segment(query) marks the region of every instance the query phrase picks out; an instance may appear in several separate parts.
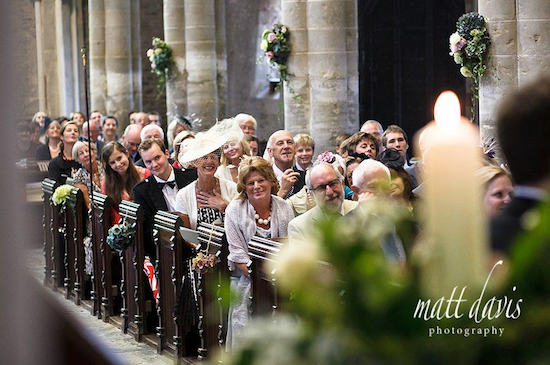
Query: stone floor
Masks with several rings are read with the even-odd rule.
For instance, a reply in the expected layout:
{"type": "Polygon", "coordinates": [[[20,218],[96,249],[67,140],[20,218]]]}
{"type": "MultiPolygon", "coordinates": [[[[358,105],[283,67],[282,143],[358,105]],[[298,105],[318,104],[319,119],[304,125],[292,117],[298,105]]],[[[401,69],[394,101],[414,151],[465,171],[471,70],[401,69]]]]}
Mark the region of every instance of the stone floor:
{"type": "MultiPolygon", "coordinates": [[[[71,301],[64,299],[62,294],[47,289],[58,301],[60,306],[63,306],[67,312],[72,314],[74,318],[91,332],[100,341],[125,363],[134,365],[149,364],[174,364],[175,362],[173,357],[167,354],[157,354],[155,349],[144,343],[139,343],[135,341],[131,335],[123,333],[113,325],[102,321],[91,315],[87,309],[76,305],[71,301]]],[[[43,275],[44,258],[42,249],[32,249],[26,257],[28,258],[28,267],[37,279],[42,283],[43,275]]]]}

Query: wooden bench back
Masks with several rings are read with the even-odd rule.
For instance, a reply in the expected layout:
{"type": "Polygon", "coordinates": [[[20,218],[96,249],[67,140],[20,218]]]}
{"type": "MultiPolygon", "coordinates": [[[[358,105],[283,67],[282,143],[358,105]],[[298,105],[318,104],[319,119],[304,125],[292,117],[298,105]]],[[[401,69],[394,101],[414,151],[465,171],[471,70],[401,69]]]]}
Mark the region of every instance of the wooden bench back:
{"type": "Polygon", "coordinates": [[[49,286],[53,284],[52,280],[53,260],[52,262],[53,238],[54,232],[58,232],[58,227],[54,227],[53,216],[53,204],[51,203],[51,199],[56,187],[56,181],[47,178],[42,181],[41,186],[43,194],[42,200],[43,202],[43,223],[44,237],[43,250],[45,258],[44,273],[44,285],[49,286]]]}
{"type": "Polygon", "coordinates": [[[154,234],[157,251],[157,263],[156,267],[158,276],[160,297],[157,307],[159,319],[158,335],[159,339],[159,352],[165,349],[175,354],[178,358],[186,355],[186,342],[192,340],[184,331],[184,322],[174,310],[176,302],[182,287],[182,279],[185,275],[187,280],[189,276],[189,259],[194,255],[194,246],[187,243],[179,233],[179,229],[183,224],[182,220],[176,215],[166,212],[158,211],[154,219],[154,234]]]}
{"type": "Polygon", "coordinates": [[[145,295],[146,286],[149,285],[143,272],[144,252],[144,212],[140,205],[136,203],[123,200],[119,206],[120,217],[135,230],[134,241],[133,245],[124,250],[123,255],[121,255],[122,273],[122,277],[120,289],[123,300],[121,312],[122,322],[121,328],[125,334],[128,330],[138,342],[145,333],[144,323],[146,323],[146,318],[145,304],[146,300],[145,295]]]}

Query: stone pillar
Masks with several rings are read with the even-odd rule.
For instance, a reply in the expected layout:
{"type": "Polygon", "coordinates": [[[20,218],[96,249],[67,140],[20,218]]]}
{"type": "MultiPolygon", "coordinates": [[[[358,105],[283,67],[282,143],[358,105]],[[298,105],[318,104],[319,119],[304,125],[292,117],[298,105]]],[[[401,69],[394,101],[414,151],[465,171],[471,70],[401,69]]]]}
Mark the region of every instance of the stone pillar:
{"type": "MultiPolygon", "coordinates": [[[[106,104],[107,84],[107,80],[105,58],[105,8],[104,0],[89,0],[88,4],[89,12],[88,21],[89,19],[89,68],[90,108],[90,112],[93,110],[99,110],[105,113],[107,112],[106,104]]],[[[125,117],[119,121],[125,120],[125,117]]]]}
{"type": "Polygon", "coordinates": [[[83,111],[83,92],[84,88],[83,77],[83,69],[81,55],[81,49],[84,44],[83,29],[82,4],[80,1],[72,0],[71,3],[70,26],[71,30],[71,46],[72,50],[71,54],[73,86],[73,95],[72,100],[74,109],[69,112],[79,111],[83,111]]]}
{"type": "MultiPolygon", "coordinates": [[[[346,3],[338,0],[311,0],[307,2],[308,42],[310,55],[309,62],[310,102],[309,129],[310,134],[316,142],[316,153],[332,149],[333,140],[341,130],[350,131],[350,124],[348,108],[348,88],[347,79],[348,75],[346,45],[346,3]]],[[[351,123],[357,126],[357,119],[351,123]]]]}
{"type": "Polygon", "coordinates": [[[215,0],[215,6],[216,46],[215,44],[216,52],[217,85],[218,113],[218,118],[221,119],[226,118],[228,113],[227,106],[228,82],[228,69],[227,62],[226,39],[225,5],[225,0],[215,0]]]}
{"type": "Polygon", "coordinates": [[[55,23],[56,39],[57,61],[57,72],[58,76],[57,91],[59,98],[59,111],[60,115],[68,115],[74,110],[73,87],[73,66],[70,18],[71,9],[69,5],[62,0],[55,0],[55,23]]]}
{"type": "Polygon", "coordinates": [[[42,20],[49,20],[44,22],[42,27],[43,57],[44,81],[46,108],[45,112],[49,115],[54,117],[61,115],[62,111],[60,110],[61,100],[58,90],[59,86],[58,77],[59,77],[58,56],[58,49],[57,36],[55,22],[55,0],[43,0],[41,8],[42,12],[42,20]]]}
{"type": "MultiPolygon", "coordinates": [[[[105,2],[105,39],[104,37],[105,51],[106,91],[106,108],[102,110],[111,115],[115,115],[119,121],[123,124],[127,117],[128,112],[134,107],[133,100],[133,85],[132,52],[133,48],[132,43],[132,9],[130,0],[110,0],[105,2]]],[[[119,129],[123,128],[122,124],[119,129]]]]}
{"type": "Polygon", "coordinates": [[[42,111],[46,111],[46,95],[45,80],[43,50],[42,25],[42,0],[37,0],[34,2],[35,18],[36,35],[37,53],[37,66],[38,88],[39,110],[42,111]]]}
{"type": "Polygon", "coordinates": [[[517,0],[517,10],[518,8],[517,21],[518,61],[518,83],[522,85],[537,78],[541,73],[550,74],[550,3],[546,1],[517,0]]]}
{"type": "MultiPolygon", "coordinates": [[[[359,110],[358,106],[359,96],[359,69],[358,60],[359,56],[358,51],[357,9],[357,4],[356,0],[345,0],[345,20],[346,42],[347,68],[347,89],[348,111],[348,124],[343,124],[340,131],[356,132],[359,121],[359,110]]],[[[331,145],[330,149],[334,148],[331,145]]]]}
{"type": "Polygon", "coordinates": [[[288,71],[293,74],[284,86],[284,121],[285,129],[289,131],[293,134],[304,132],[309,133],[309,111],[310,105],[308,69],[309,65],[308,58],[309,47],[308,40],[308,27],[307,2],[298,0],[282,0],[282,21],[284,25],[288,26],[290,31],[291,53],[288,62],[288,71]]]}
{"type": "Polygon", "coordinates": [[[186,60],[185,39],[185,17],[183,0],[164,0],[163,5],[164,33],[164,39],[168,45],[172,48],[172,52],[176,65],[171,80],[166,83],[166,106],[168,118],[167,124],[169,124],[173,115],[176,111],[181,114],[187,114],[186,60]]]}
{"type": "Polygon", "coordinates": [[[479,96],[479,121],[482,138],[488,138],[495,135],[494,128],[496,109],[505,93],[516,88],[518,84],[517,59],[517,33],[516,10],[516,0],[501,0],[497,2],[489,0],[480,0],[478,4],[478,13],[489,19],[488,29],[492,42],[489,49],[488,65],[486,74],[481,78],[479,96]]]}
{"type": "Polygon", "coordinates": [[[141,41],[140,30],[141,26],[140,15],[140,2],[136,1],[130,0],[131,12],[130,24],[131,26],[131,50],[132,48],[131,57],[132,81],[133,88],[130,108],[134,110],[143,110],[142,95],[142,66],[141,61],[143,57],[146,57],[145,53],[142,54],[141,49],[141,41]]]}
{"type": "Polygon", "coordinates": [[[187,81],[188,109],[189,114],[195,113],[198,118],[202,118],[202,129],[212,126],[218,116],[217,87],[217,75],[216,64],[217,60],[216,47],[215,0],[184,0],[185,12],[185,34],[188,77],[187,81]]]}

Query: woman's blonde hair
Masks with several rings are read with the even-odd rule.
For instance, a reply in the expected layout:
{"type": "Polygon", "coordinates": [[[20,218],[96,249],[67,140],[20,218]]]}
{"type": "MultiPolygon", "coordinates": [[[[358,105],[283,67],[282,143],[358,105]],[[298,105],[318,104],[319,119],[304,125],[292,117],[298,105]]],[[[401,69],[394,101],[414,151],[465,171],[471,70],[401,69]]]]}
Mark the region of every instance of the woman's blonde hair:
{"type": "Polygon", "coordinates": [[[253,172],[258,172],[267,180],[274,184],[271,190],[271,194],[277,194],[279,187],[279,183],[271,165],[264,159],[258,156],[245,156],[238,167],[238,179],[237,183],[238,199],[244,200],[247,198],[245,181],[249,174],[253,172]]]}
{"type": "MultiPolygon", "coordinates": [[[[251,154],[250,146],[248,142],[244,137],[243,139],[236,143],[240,143],[243,155],[242,157],[246,156],[250,156],[251,154]]],[[[222,153],[220,161],[220,164],[226,166],[230,164],[230,162],[223,152],[223,145],[222,148],[222,153]]],[[[230,143],[232,142],[228,142],[226,143],[230,143]]]]}
{"type": "Polygon", "coordinates": [[[505,169],[499,166],[493,165],[485,166],[478,169],[475,174],[478,182],[486,190],[490,182],[497,178],[501,176],[506,176],[512,180],[510,173],[505,169]]]}

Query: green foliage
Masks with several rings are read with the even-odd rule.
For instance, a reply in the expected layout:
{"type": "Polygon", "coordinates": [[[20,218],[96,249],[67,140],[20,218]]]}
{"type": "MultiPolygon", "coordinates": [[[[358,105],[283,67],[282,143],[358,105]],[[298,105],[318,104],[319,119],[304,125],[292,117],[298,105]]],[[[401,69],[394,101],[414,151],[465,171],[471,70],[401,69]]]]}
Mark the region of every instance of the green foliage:
{"type": "Polygon", "coordinates": [[[108,235],[106,240],[110,247],[120,255],[124,250],[133,244],[133,240],[135,233],[135,228],[125,222],[121,222],[123,223],[113,225],[108,231],[108,235]]]}

